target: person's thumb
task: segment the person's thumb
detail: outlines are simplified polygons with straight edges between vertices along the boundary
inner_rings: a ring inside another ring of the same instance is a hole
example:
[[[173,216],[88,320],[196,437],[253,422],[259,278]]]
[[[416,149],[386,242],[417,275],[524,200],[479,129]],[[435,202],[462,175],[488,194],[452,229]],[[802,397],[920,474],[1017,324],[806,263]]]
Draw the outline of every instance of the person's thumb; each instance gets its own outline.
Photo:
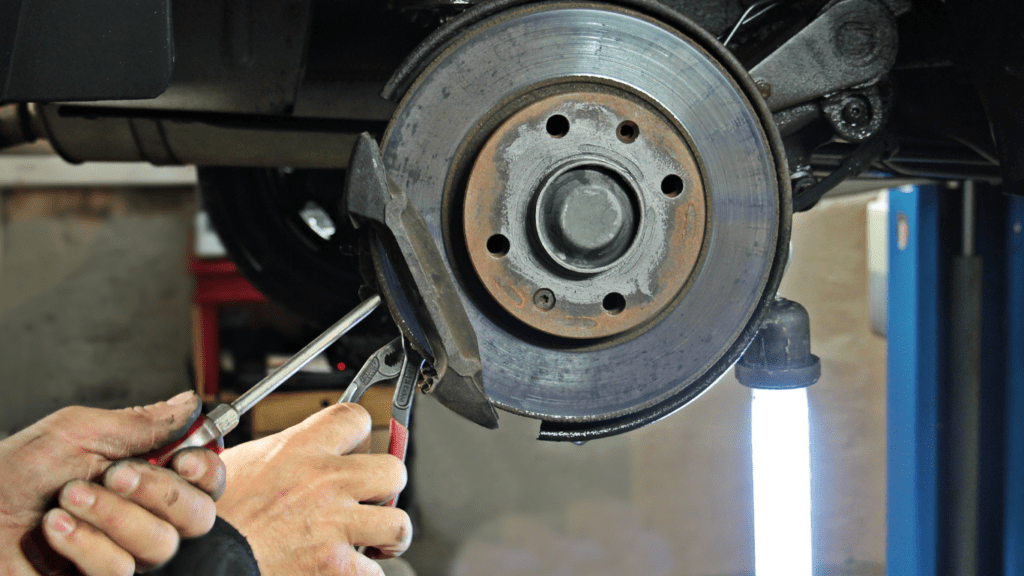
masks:
[[[141,455],[161,447],[181,437],[199,415],[201,404],[197,395],[189,390],[166,401],[142,407],[127,408],[120,410],[88,410],[88,422],[83,423],[83,448],[110,459],[119,459]]]

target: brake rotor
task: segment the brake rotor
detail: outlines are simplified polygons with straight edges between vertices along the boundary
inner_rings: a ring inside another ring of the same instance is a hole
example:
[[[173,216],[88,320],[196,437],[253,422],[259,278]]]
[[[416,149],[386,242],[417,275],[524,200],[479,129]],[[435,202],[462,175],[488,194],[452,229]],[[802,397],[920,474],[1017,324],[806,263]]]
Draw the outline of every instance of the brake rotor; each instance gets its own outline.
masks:
[[[543,420],[542,438],[583,439],[620,432],[660,418],[694,399],[732,365],[752,338],[768,298],[775,294],[788,240],[790,208],[777,134],[748,77],[715,41],[678,16],[671,26],[642,12],[603,3],[553,3],[521,5],[476,21],[442,50],[407,91],[381,143],[389,173],[422,213],[433,238],[441,248],[478,337],[487,395],[497,407]]]

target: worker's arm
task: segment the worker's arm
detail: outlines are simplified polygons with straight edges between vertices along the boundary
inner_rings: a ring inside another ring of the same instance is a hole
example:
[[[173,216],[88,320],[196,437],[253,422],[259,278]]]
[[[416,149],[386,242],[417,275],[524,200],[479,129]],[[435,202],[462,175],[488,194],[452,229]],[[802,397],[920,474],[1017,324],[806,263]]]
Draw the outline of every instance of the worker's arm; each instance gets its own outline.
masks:
[[[224,467],[215,454],[199,448],[181,452],[171,463],[181,476],[141,461],[114,461],[151,450],[175,437],[194,413],[196,399],[187,397],[186,404],[163,404],[114,412],[79,408],[65,409],[0,443],[0,572],[8,576],[35,575],[19,545],[55,500],[61,506],[48,512],[42,524],[46,541],[75,563],[84,576],[128,574],[165,562],[180,543],[180,552],[155,573],[168,576],[282,575],[300,573],[380,575],[380,567],[355,551],[356,546],[370,546],[369,555],[384,558],[403,553],[412,536],[411,521],[403,511],[374,505],[392,499],[406,483],[405,465],[390,455],[368,455],[370,416],[358,405],[345,404],[329,407],[284,432],[230,449],[223,454],[230,486],[215,509],[212,499],[224,489]],[[95,498],[90,505],[82,503],[78,488],[86,488]],[[214,525],[214,512],[222,516]]]
[[[223,490],[225,473],[221,460],[209,450],[191,449],[176,455],[169,469],[159,468],[139,460],[129,460],[170,442],[186,428],[200,407],[197,396],[187,393],[154,405],[114,411],[72,407],[57,412],[0,443],[0,573],[17,576],[38,574],[29,563],[49,548],[71,561],[84,576],[129,575],[165,562],[175,554],[182,538],[200,536],[210,530],[216,515],[214,500]]]
[[[403,511],[374,504],[390,500],[403,489],[407,477],[403,463],[390,455],[368,455],[370,417],[361,406],[343,403],[325,409],[286,431],[232,448],[221,454],[228,471],[227,490],[216,506],[220,517],[212,531],[204,537],[184,542],[180,553],[154,576],[189,576],[200,573],[210,576],[282,576],[300,574],[367,576],[383,574],[378,566],[354,549],[359,546],[369,546],[368,555],[381,558],[399,555],[407,549],[413,532],[409,518]]]
[[[183,541],[178,553],[169,563],[146,575],[154,576],[262,576],[252,550],[245,537],[232,526],[218,517],[212,530],[202,537]]]
[[[263,576],[309,574],[366,576],[382,574],[377,564],[355,551],[355,547],[370,546],[369,555],[381,558],[397,556],[408,548],[412,535],[411,521],[404,511],[375,504],[388,501],[399,493],[406,483],[406,470],[401,461],[389,455],[368,455],[371,420],[366,410],[356,404],[338,404],[322,410],[286,431],[227,450],[222,455],[228,471],[227,489],[217,504],[218,515],[226,520],[248,540]]]
[[[370,546],[369,556],[384,558],[399,555],[408,548],[412,534],[410,519],[404,511],[376,505],[390,500],[402,490],[407,479],[404,464],[390,455],[368,455],[370,416],[361,406],[341,403],[318,412],[300,424],[278,434],[229,449],[222,454],[228,473],[227,489],[217,504],[219,518],[212,532],[201,538],[184,542],[180,553],[154,576],[190,576],[201,573],[207,576],[290,576],[296,574],[363,576],[382,575],[380,567],[356,551],[355,546]]]
[[[300,424],[278,434],[229,449],[222,454],[228,473],[227,489],[217,504],[219,518],[212,532],[201,538],[184,542],[180,553],[154,576],[290,576],[296,574],[363,576],[382,576],[379,566],[354,550],[359,546],[370,546],[369,555],[380,558],[396,556],[407,550],[413,533],[409,517],[403,511],[374,504],[388,501],[401,491],[407,479],[404,464],[390,455],[368,455],[370,416],[361,406],[341,403],[318,412]]]

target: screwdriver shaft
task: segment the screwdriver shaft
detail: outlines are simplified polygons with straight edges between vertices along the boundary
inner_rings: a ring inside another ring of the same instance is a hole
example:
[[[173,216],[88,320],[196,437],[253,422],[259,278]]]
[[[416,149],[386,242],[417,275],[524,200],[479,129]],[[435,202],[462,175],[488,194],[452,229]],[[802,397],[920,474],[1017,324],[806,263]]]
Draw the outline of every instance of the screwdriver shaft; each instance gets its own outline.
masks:
[[[238,415],[242,415],[315,357],[373,312],[381,302],[380,296],[374,295],[361,303],[339,321],[293,356],[233,402],[231,404]]]

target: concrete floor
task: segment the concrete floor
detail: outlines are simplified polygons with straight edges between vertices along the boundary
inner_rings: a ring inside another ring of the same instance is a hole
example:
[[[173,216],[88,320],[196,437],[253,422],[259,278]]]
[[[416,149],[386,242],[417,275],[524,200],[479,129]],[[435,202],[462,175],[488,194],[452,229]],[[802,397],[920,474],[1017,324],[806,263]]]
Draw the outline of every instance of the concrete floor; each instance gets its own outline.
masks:
[[[499,432],[487,431],[459,419],[428,398],[418,403],[413,434],[416,454],[411,466],[418,533],[408,558],[420,574],[478,575],[738,575],[752,572],[751,480],[749,470],[749,392],[728,375],[699,400],[666,420],[627,435],[577,446],[536,442],[536,423],[503,413]],[[0,258],[0,382],[6,399],[0,405],[0,430],[15,430],[64,405],[124,406],[162,399],[187,386],[190,282],[185,268],[194,198],[188,190],[6,192],[3,207],[3,243]],[[833,199],[794,220],[793,262],[780,293],[804,304],[811,313],[814,352],[823,358],[823,379],[811,389],[814,481],[815,556],[819,574],[880,575],[884,561],[885,403],[885,342],[868,328],[864,239],[866,195]]]

